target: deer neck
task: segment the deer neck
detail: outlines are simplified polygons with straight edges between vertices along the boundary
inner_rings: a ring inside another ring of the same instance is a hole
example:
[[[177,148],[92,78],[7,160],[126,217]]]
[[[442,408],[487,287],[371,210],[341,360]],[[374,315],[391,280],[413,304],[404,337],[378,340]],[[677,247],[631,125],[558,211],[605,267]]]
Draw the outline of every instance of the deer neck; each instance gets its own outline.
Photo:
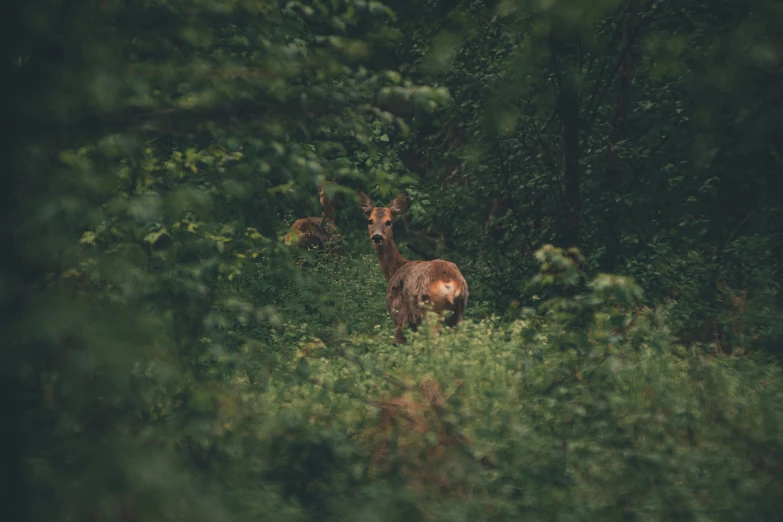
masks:
[[[375,246],[376,253],[378,257],[383,273],[387,283],[400,268],[409,261],[402,256],[396,246],[393,240],[390,240],[387,244],[383,244],[379,246]]]
[[[322,219],[325,221],[330,221],[334,222],[335,214],[336,214],[333,201],[329,201],[323,208],[322,213]]]

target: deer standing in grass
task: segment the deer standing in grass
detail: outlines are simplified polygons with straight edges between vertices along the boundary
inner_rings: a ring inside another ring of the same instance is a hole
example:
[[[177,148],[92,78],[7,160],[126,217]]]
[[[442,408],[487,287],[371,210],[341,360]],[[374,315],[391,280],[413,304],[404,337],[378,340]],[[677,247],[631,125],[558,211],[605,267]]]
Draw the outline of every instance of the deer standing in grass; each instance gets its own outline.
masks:
[[[469,294],[468,286],[458,267],[453,263],[444,260],[422,261],[409,261],[401,255],[393,239],[392,225],[395,218],[405,213],[409,205],[408,193],[403,192],[392,201],[388,207],[376,207],[368,195],[358,191],[359,205],[368,220],[368,232],[387,283],[386,307],[395,324],[395,343],[405,344],[404,328],[408,325],[415,331],[426,315],[427,310],[435,311],[448,326],[453,326],[461,322],[467,305]],[[444,312],[452,311],[451,317],[444,317]],[[436,332],[440,326],[439,322],[435,327]]]
[[[338,229],[334,223],[336,198],[329,198],[325,193],[323,184],[318,186],[319,201],[323,209],[321,217],[313,217],[301,218],[295,221],[284,239],[286,245],[295,245],[303,249],[311,248],[325,248],[333,240],[339,241]],[[339,245],[335,250],[340,253]]]

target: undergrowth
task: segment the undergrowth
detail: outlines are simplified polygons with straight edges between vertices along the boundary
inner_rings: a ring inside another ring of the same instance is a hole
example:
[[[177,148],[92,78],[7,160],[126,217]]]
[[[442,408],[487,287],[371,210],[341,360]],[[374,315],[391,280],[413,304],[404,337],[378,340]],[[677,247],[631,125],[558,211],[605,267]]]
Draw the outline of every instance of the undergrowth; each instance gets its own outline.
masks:
[[[512,321],[492,315],[470,316],[462,324],[435,337],[429,327],[410,334],[407,346],[392,345],[392,327],[385,311],[383,279],[372,256],[320,262],[304,270],[297,283],[268,298],[298,320],[266,334],[263,341],[244,345],[232,358],[233,376],[220,422],[224,428],[218,440],[244,433],[267,462],[263,480],[283,485],[282,495],[313,519],[400,520],[774,520],[783,507],[783,435],[783,377],[778,366],[756,358],[716,356],[677,344],[667,310],[641,306],[642,290],[629,278],[602,274],[589,278],[579,270],[579,254],[546,247],[536,254],[542,269],[528,290],[550,296],[536,310],[522,309]],[[327,294],[326,311],[305,305],[312,295]],[[245,284],[257,288],[265,279],[253,275]],[[250,458],[247,447],[233,457]]]

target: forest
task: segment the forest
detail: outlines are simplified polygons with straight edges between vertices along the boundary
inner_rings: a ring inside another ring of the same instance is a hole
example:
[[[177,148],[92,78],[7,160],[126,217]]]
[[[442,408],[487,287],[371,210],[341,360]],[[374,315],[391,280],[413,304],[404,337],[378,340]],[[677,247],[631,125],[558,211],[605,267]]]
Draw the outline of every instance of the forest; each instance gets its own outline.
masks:
[[[783,3],[775,0],[126,0],[11,0],[3,17],[3,172],[0,285],[2,360],[4,520],[81,522],[400,521],[780,521],[783,514]]]

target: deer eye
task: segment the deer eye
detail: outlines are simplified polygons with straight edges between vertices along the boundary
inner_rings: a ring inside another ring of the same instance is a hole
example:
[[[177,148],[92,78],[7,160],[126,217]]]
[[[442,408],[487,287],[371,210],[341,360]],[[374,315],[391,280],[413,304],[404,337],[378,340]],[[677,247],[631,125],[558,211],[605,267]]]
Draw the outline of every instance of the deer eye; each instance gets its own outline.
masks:
[[[372,225],[373,224],[373,220],[371,219],[369,219],[368,222],[369,225]]]
[[[387,220],[385,223],[386,226],[390,226],[392,222],[390,221],[392,220]]]

